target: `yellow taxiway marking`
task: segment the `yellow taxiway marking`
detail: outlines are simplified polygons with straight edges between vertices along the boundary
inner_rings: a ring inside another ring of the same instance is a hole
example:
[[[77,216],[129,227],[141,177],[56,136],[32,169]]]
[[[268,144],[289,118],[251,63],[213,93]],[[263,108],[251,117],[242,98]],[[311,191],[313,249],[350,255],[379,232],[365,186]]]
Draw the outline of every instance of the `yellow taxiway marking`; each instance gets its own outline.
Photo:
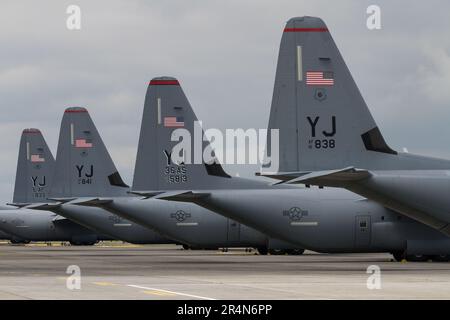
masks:
[[[148,292],[153,292],[155,291],[170,294],[175,295],[179,295],[193,298],[205,300],[216,300],[216,299],[208,297],[201,296],[184,293],[166,290],[155,288],[146,287],[142,286],[134,285],[128,285],[128,287],[139,288],[137,289],[142,289]]]
[[[24,246],[29,247],[48,247],[55,246],[53,247],[59,246],[61,245],[51,244],[35,243],[31,244],[27,244]]]
[[[140,248],[143,246],[137,245],[99,245],[95,247],[99,248]]]
[[[144,290],[146,291],[142,291],[142,293],[150,295],[165,296],[176,296],[176,294],[172,293],[165,292],[157,290]]]
[[[117,286],[118,284],[113,283],[109,282],[93,282],[93,284],[101,286]]]

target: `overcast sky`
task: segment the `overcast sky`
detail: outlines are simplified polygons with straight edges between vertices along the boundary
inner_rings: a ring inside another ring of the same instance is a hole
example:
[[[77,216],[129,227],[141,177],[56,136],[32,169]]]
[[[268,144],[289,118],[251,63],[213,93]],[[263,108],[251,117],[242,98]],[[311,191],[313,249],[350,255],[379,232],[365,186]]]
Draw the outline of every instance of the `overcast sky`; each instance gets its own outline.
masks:
[[[290,17],[308,15],[322,17],[328,26],[373,115],[390,146],[397,149],[408,147],[408,152],[450,158],[450,2],[446,1],[354,1],[274,1],[216,0],[193,1],[188,0],[152,1],[0,1],[0,99],[1,108],[0,201],[11,201],[21,130],[28,127],[41,128],[52,151],[56,152],[60,121],[65,107],[82,106],[88,108],[121,174],[131,184],[145,92],[149,80],[156,76],[166,75],[178,78],[195,111],[205,128],[266,128],[268,119],[279,43],[284,24]],[[382,30],[369,31],[366,26],[366,7],[374,3],[381,7]],[[81,6],[81,31],[69,31],[66,27],[66,7],[72,4]]]

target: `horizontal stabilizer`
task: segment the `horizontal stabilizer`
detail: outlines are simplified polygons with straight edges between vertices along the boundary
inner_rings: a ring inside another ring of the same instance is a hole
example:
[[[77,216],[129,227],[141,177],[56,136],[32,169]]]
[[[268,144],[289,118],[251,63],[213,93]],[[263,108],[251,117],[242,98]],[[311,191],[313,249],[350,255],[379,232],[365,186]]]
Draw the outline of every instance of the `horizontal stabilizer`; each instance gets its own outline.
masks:
[[[18,208],[22,208],[27,206],[31,204],[32,203],[7,203],[8,206],[12,206]]]
[[[130,191],[127,193],[140,196],[146,198],[144,199],[152,198],[159,195],[164,193],[164,191]]]
[[[360,169],[356,169],[353,167],[346,167],[346,168],[334,170],[316,171],[285,172],[275,173],[261,173],[258,175],[279,180],[281,181],[274,184],[310,184],[314,185],[337,186],[354,182],[368,178],[371,175],[369,171]]]
[[[37,204],[32,204],[25,207],[24,208],[35,210],[50,211],[52,211],[59,208],[61,205],[61,203],[41,203]]]
[[[188,202],[195,203],[197,200],[210,196],[210,193],[206,192],[205,192],[183,191],[185,192],[167,192],[162,195],[155,198],[160,199],[171,201],[186,202]]]
[[[62,204],[70,202],[77,199],[78,198],[72,197],[70,198],[48,198],[48,200],[49,200],[57,202],[62,203]]]
[[[294,171],[292,172],[257,172],[256,171],[255,176],[259,176],[264,177],[275,179],[281,181],[279,183],[275,183],[277,184],[289,181],[295,178],[306,175],[311,173],[311,171],[303,171],[305,172],[299,171]]]
[[[85,199],[71,202],[71,204],[82,206],[91,207],[100,207],[103,205],[113,202],[113,199],[109,198],[91,198],[89,199]]]
[[[329,170],[312,172],[308,174],[303,174],[291,180],[286,181],[285,183],[290,184],[311,184],[316,185],[335,186],[339,186],[369,178],[371,175],[369,171],[365,170],[356,169],[353,167],[342,168],[344,169],[333,170]]]

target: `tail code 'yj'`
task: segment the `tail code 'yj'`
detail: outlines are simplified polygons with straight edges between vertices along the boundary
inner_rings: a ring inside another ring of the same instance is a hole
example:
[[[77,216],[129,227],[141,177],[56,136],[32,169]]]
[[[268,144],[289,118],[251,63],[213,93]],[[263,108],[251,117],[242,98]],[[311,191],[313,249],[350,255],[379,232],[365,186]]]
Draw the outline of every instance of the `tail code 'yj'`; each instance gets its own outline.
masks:
[[[13,203],[33,203],[46,202],[52,181],[54,171],[55,161],[53,156],[46,143],[40,130],[32,128],[23,130],[21,138],[17,166],[15,185],[13,199]]]
[[[125,195],[128,190],[128,186],[124,183],[113,162],[88,112],[85,108],[74,107],[66,109],[62,120],[57,151],[55,174],[53,184],[51,190],[51,196],[55,198],[62,197],[105,196],[116,196]]]
[[[269,129],[280,129],[280,171],[317,170],[339,168],[351,165],[364,167],[382,158],[395,158],[397,153],[386,144],[359,91],[326,25],[320,18],[310,17],[302,17],[289,20],[284,28],[280,47],[270,116]]]

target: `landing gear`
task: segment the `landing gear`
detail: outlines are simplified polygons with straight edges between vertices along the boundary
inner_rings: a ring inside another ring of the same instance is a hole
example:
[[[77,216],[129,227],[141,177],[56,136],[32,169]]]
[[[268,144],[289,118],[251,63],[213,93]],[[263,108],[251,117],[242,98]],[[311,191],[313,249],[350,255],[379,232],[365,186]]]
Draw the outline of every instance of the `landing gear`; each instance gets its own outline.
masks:
[[[406,258],[407,261],[416,262],[424,262],[429,260],[429,256],[425,255],[407,255]]]
[[[12,244],[29,244],[30,242],[30,240],[16,239],[11,239],[10,242]]]
[[[184,250],[190,250],[191,249],[188,245],[184,244],[182,246]]]
[[[90,242],[85,242],[73,241],[69,241],[69,243],[73,246],[91,246],[96,244],[97,242],[98,241]]]
[[[286,250],[286,252],[288,255],[301,255],[303,254],[305,250],[303,249],[290,249]]]
[[[269,249],[268,252],[271,255],[300,255],[304,253],[304,249]]]
[[[270,249],[267,251],[271,254],[269,255],[283,255],[287,252],[285,250],[279,249]]]
[[[404,260],[412,262],[423,262],[428,261],[428,260],[433,257],[427,255],[423,255],[419,254],[411,255],[406,254],[406,252],[393,252],[392,255],[393,255],[395,260],[399,262],[403,261]]]
[[[261,255],[267,255],[269,251],[267,247],[259,247],[261,248],[257,248],[258,253]]]
[[[450,261],[450,255],[434,255],[432,256],[431,257],[432,261],[435,262],[446,262]]]
[[[396,261],[399,262],[400,262],[406,259],[406,256],[404,252],[395,252],[391,253]]]

